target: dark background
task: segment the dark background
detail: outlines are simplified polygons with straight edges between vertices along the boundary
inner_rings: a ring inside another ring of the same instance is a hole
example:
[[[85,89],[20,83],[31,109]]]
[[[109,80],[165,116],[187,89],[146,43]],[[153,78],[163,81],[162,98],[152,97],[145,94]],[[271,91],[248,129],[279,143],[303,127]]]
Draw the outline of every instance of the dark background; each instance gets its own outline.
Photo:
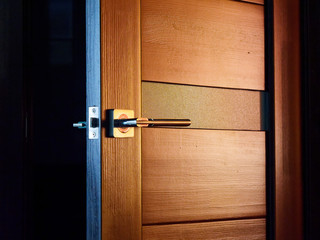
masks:
[[[14,240],[19,239],[85,239],[85,154],[85,131],[72,128],[72,123],[85,119],[85,0],[0,0],[0,9],[0,147],[0,239]],[[320,119],[320,2],[316,0],[301,1],[301,60],[302,72],[301,91],[302,95],[303,151],[304,213],[304,229],[305,239],[320,239]]]
[[[85,239],[86,225],[86,141],[85,130],[74,129],[71,124],[86,119],[85,46],[85,0],[0,0],[0,90],[1,117],[0,188],[0,239],[47,239]]]
[[[304,225],[305,239],[320,239],[320,43],[320,1],[314,0],[301,1],[301,29],[302,51],[301,63],[302,65],[302,104],[303,140],[303,152],[304,194]]]

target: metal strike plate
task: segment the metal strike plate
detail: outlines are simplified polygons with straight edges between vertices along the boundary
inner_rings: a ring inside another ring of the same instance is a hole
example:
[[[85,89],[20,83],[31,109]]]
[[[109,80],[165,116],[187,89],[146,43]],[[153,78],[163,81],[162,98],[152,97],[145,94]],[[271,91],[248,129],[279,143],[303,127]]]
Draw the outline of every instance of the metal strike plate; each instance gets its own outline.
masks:
[[[89,123],[87,124],[88,128],[88,138],[91,139],[99,139],[99,108],[97,107],[89,107],[88,112],[89,110]]]
[[[120,138],[125,138],[134,137],[134,128],[130,127],[131,128],[115,128],[114,125],[114,120],[119,119],[129,119],[134,118],[134,112],[133,110],[115,109],[108,109],[107,112],[107,123],[106,130],[107,137]]]

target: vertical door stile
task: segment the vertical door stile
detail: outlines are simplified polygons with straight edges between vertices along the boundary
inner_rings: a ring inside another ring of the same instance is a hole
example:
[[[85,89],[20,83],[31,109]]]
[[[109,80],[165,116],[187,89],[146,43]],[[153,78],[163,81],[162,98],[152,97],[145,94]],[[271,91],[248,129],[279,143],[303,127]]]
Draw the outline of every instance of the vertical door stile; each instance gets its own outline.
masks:
[[[137,117],[141,116],[141,74],[140,21],[140,1],[134,0],[101,0],[101,90],[102,122],[106,121],[106,109],[132,109]],[[135,129],[134,138],[106,138],[106,128],[103,128],[101,133],[102,139],[102,220],[102,240],[122,240],[126,239],[137,240],[141,240],[141,130]]]

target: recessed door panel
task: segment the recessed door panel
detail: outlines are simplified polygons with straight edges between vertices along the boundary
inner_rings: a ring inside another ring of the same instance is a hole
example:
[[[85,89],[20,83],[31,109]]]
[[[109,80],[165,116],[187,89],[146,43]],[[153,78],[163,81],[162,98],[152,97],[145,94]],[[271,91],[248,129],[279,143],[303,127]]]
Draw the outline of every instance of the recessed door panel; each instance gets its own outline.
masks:
[[[260,217],[266,215],[265,184],[265,132],[260,132],[183,129],[143,129],[142,134],[142,172],[143,212],[143,224],[166,223],[224,219],[229,218]]]
[[[266,92],[256,91],[240,90],[192,86],[172,84],[168,84],[151,82],[142,82],[142,116],[150,116],[156,119],[163,118],[175,119],[173,118],[191,119],[192,121],[190,128],[215,129],[255,130],[266,130],[266,125],[264,121],[266,109],[265,103],[266,97]]]
[[[265,90],[264,71],[264,6],[237,1],[221,0],[141,0],[142,56],[142,79],[148,81],[169,82],[198,85]]]

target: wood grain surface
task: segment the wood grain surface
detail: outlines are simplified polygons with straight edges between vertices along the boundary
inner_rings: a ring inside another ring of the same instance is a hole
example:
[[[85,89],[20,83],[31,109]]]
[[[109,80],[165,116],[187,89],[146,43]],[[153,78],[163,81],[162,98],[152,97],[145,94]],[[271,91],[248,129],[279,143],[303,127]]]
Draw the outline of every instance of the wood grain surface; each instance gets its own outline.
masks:
[[[265,216],[266,212],[265,187],[265,133],[250,131],[228,131],[185,129],[167,129],[156,128],[142,130],[142,160],[143,224],[164,223],[219,219],[246,217],[258,217]]]
[[[247,240],[247,239],[254,240],[266,240],[266,223],[265,219],[249,219],[247,220],[239,220],[227,221],[211,222],[201,223],[181,224],[161,225],[147,226],[143,226],[143,240],[211,240],[222,240],[226,239]]]
[[[301,73],[300,68],[301,64],[300,47],[300,1],[296,0],[279,0],[274,2],[274,50],[275,82],[274,86],[275,106],[275,171],[276,175],[275,198],[275,208],[276,220],[275,218],[276,239],[287,240],[299,240],[304,239],[303,234],[303,200],[302,177],[302,161],[301,112]]]
[[[264,7],[256,4],[250,4],[237,1],[217,0],[164,0],[160,1],[154,0],[141,0],[142,34],[142,79],[149,81],[169,82],[186,84],[264,90],[265,86],[264,55]]]
[[[101,60],[102,78],[101,82],[102,106],[102,121],[106,121],[106,115],[105,110],[115,108],[134,110],[137,116],[141,115],[140,108],[141,91],[140,54],[140,1],[130,0],[101,0]],[[102,240],[121,240],[128,239],[141,240],[141,235],[141,133],[135,130],[135,138],[121,139],[105,138],[105,127],[102,133]]]
[[[254,130],[265,130],[264,122],[265,116],[263,116],[264,112],[265,92],[229,89],[203,87],[169,84],[150,82],[142,82],[142,116],[151,118],[186,119],[191,119],[192,121],[190,128],[223,129]]]

